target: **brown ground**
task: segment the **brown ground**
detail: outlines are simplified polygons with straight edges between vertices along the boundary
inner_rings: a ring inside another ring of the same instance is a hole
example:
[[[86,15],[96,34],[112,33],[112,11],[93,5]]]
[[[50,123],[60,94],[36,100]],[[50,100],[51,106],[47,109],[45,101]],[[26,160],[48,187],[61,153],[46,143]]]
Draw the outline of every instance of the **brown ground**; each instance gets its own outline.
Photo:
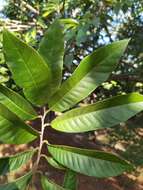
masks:
[[[114,177],[116,178],[102,179],[97,179],[93,177],[89,177],[81,175],[78,176],[79,180],[78,186],[78,190],[143,190],[143,177],[141,174],[137,176],[138,175],[132,174],[123,174],[122,176]],[[50,143],[61,144],[75,146],[84,148],[103,149],[101,150],[114,151],[109,148],[111,147],[103,146],[99,146],[99,143],[98,145],[94,142],[90,140],[89,139],[87,134],[81,135],[77,135],[58,133],[53,130],[53,129],[49,128],[45,133],[45,138],[49,137],[48,138]],[[62,184],[63,178],[63,174],[61,171],[54,169],[50,166],[49,166],[45,160],[41,160],[40,164],[39,169],[43,171],[44,174],[54,181],[59,184]],[[28,148],[24,145],[17,146],[9,145],[0,145],[0,150],[1,154],[0,156],[11,154],[14,154],[15,152],[22,151]],[[40,186],[39,177],[40,176],[38,176],[35,183],[36,187],[34,190],[42,190]],[[24,171],[29,169],[31,166],[31,164],[27,165],[29,166],[23,168]],[[38,145],[38,142],[35,142],[31,145],[35,147]],[[42,152],[46,152],[46,146],[45,145]],[[13,176],[11,175],[7,178],[11,180],[12,180]],[[21,171],[17,176],[21,175]]]

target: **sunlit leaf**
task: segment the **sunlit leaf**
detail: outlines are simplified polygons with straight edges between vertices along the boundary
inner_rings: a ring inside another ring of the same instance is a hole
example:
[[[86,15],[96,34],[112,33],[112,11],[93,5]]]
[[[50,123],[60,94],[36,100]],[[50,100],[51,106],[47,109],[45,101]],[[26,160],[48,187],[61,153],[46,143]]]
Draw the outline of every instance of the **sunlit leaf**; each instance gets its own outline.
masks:
[[[10,89],[2,85],[0,85],[0,103],[6,106],[9,110],[13,112],[17,115],[23,120],[29,120],[35,118],[37,115],[35,111],[32,107],[28,101],[27,101],[21,96],[17,93]]]
[[[31,101],[33,104],[40,105],[47,103],[47,100],[50,95],[51,89],[50,91],[51,75],[50,69],[48,66],[45,62],[43,58],[31,47],[16,37],[16,36],[5,29],[3,32],[3,43],[4,51],[6,58],[6,62],[12,73],[14,79],[17,85],[18,85],[22,88],[27,99]]]
[[[38,137],[39,135],[39,134],[36,130],[32,129],[29,125],[25,124],[19,117],[10,111],[10,110],[0,103],[0,141],[4,143],[11,144],[24,144],[32,141]]]
[[[128,43],[128,40],[123,40],[121,41],[115,42],[111,44],[101,48],[97,50],[90,55],[86,57],[82,60],[80,64],[70,78],[65,81],[62,85],[60,89],[53,95],[49,102],[50,108],[55,111],[63,111],[68,109],[76,104],[86,97],[107,79],[111,73],[115,68],[117,64],[117,63],[125,50]]]
[[[66,18],[64,19],[60,19],[60,22],[64,24],[66,29],[72,28],[76,28],[79,24],[80,23],[76,20],[71,18]]]
[[[65,132],[71,132],[73,133],[90,131],[103,128],[112,127],[118,124],[127,120],[136,114],[143,110],[143,95],[141,95],[137,93],[130,93],[132,94],[122,95],[118,96],[101,101],[98,102],[94,104],[79,108],[74,109],[68,112],[67,112],[53,120],[51,124],[54,129]]]

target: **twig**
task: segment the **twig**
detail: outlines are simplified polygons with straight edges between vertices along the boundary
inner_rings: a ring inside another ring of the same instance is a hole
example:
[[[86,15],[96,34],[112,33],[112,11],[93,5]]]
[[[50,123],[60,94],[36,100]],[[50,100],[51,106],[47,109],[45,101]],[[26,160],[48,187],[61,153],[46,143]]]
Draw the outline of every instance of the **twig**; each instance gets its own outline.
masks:
[[[43,140],[44,134],[45,124],[45,120],[47,112],[46,113],[46,109],[44,106],[43,111],[44,112],[42,117],[41,120],[41,128],[40,141],[38,154],[36,163],[36,167],[37,169],[40,160],[41,150],[42,152]]]
[[[50,125],[47,123],[45,123],[45,121],[47,114],[50,110],[46,110],[46,107],[44,107],[43,110],[43,114],[41,118],[41,126],[40,141],[38,150],[37,159],[33,167],[33,177],[35,175],[36,171],[37,171],[41,156],[42,149],[44,142],[45,144],[44,138],[44,134],[45,126]]]
[[[104,28],[110,40],[110,42],[113,42],[111,35],[109,32],[108,28],[105,24],[104,27]]]

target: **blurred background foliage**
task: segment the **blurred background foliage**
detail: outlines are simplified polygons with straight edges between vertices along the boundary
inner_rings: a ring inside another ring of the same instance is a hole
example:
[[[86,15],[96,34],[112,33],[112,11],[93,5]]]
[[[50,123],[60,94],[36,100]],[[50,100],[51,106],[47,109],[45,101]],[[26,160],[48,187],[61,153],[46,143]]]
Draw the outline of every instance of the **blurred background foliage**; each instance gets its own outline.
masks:
[[[82,59],[96,49],[117,40],[128,38],[131,39],[128,47],[118,66],[107,81],[100,86],[95,92],[82,103],[92,103],[105,98],[135,91],[143,93],[143,0],[61,0],[24,0],[26,1],[18,0],[5,0],[6,4],[1,12],[0,27],[4,26],[15,32],[19,35],[29,44],[36,48],[38,47],[38,43],[46,30],[53,21],[58,18],[62,20],[64,26],[65,38],[64,75],[63,80],[70,76]],[[132,161],[138,166],[143,165],[143,153],[142,149],[143,141],[142,139],[143,135],[143,114],[141,113],[126,123],[123,123],[119,126],[117,128],[100,131],[88,135],[90,141],[97,143],[114,148],[126,158]],[[5,61],[3,57],[2,45],[0,42],[0,82],[5,84],[15,89],[18,87],[15,86],[5,65]],[[0,40],[2,42],[1,35]]]
[[[93,93],[94,98],[86,101],[94,101],[94,99],[108,97],[113,95],[135,91],[143,92],[143,78],[142,80],[143,72],[143,34],[143,0],[71,0],[33,0],[21,1],[23,0],[7,0],[4,8],[2,11],[1,26],[4,25],[14,31],[18,32],[27,43],[37,48],[39,40],[40,40],[44,32],[54,19],[58,18],[62,19],[65,29],[65,36],[66,44],[65,42],[64,73],[64,80],[68,77],[83,58],[94,50],[104,45],[120,39],[131,38],[128,48],[118,67],[114,73],[113,73],[108,82],[106,82]],[[0,53],[1,63],[3,63],[3,55]]]

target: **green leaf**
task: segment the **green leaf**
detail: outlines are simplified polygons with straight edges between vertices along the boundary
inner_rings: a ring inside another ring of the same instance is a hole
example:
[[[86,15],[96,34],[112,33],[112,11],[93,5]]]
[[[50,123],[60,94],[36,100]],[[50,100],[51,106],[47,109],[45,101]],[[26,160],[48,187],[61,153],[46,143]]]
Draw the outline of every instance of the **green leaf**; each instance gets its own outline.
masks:
[[[48,17],[51,13],[55,12],[59,12],[60,10],[60,0],[48,0],[50,1],[46,2],[46,5],[48,6],[44,7],[44,12],[42,16],[44,17]]]
[[[4,143],[11,144],[22,144],[30,142],[37,138],[39,135],[39,134],[36,130],[32,129],[29,125],[25,124],[19,117],[10,111],[10,110],[0,103],[0,141]]]
[[[3,45],[6,58],[6,62],[10,69],[12,73],[14,79],[17,85],[18,85],[22,88],[27,99],[36,105],[43,105],[47,103],[47,100],[50,94],[50,90],[51,76],[50,69],[41,56],[31,47],[19,39],[14,35],[5,29],[3,32]]]
[[[66,190],[66,189],[56,184],[55,183],[48,179],[44,176],[42,176],[41,181],[43,189],[44,190]]]
[[[61,83],[62,77],[63,64],[64,48],[64,39],[63,30],[62,26],[58,20],[56,20],[49,28],[45,34],[43,39],[42,40],[39,47],[39,52],[43,57],[49,68],[50,66],[52,73],[52,93],[54,93],[59,87]]]
[[[54,9],[50,8],[48,9],[43,13],[42,17],[47,17],[52,13],[57,11],[53,8]]]
[[[51,124],[54,129],[65,132],[70,132],[74,133],[90,131],[103,128],[112,127],[120,123],[120,122],[124,122],[142,110],[143,110],[143,95],[141,95],[137,93],[129,93],[131,94],[117,96],[112,98],[107,99],[103,101],[100,101],[94,104],[87,106],[71,110],[53,120]]]
[[[90,55],[84,58],[71,77],[63,83],[61,87],[52,97],[49,102],[50,108],[55,111],[63,111],[68,109],[76,104],[86,97],[100,85],[106,80],[107,80],[112,71],[114,70],[120,58],[123,53],[124,52],[129,40],[123,40],[121,41],[115,42],[111,44],[101,48],[97,50]]]
[[[126,171],[129,171],[133,169],[132,165],[131,165],[124,160],[116,156],[116,155],[100,151],[84,149],[77,148],[65,146],[55,145],[48,145],[48,150],[55,160],[64,166],[76,172],[90,176],[94,176],[98,178],[110,177],[119,175]]]
[[[71,18],[67,18],[65,19],[60,19],[60,23],[61,22],[64,24],[70,24],[74,26],[76,26],[80,23],[76,20]]]
[[[90,25],[87,23],[87,25],[84,25],[79,28],[77,33],[76,40],[76,45],[80,47],[81,43],[82,43],[86,42],[88,37],[87,33]]]
[[[35,111],[29,103],[21,96],[17,93],[6,87],[2,85],[0,85],[0,103],[6,106],[9,110],[13,112],[17,115],[23,120],[29,120],[33,119],[37,117],[37,115]]]
[[[12,182],[5,184],[0,185],[0,190],[26,190],[26,188],[32,177],[32,172],[30,172],[25,175]]]
[[[35,150],[30,150],[20,153],[17,154],[12,156],[8,156],[0,158],[0,175],[4,175],[12,171],[16,170],[21,167],[21,166],[25,164],[31,159],[35,152]]]
[[[72,28],[76,28],[79,24],[80,23],[76,20],[71,18],[67,18],[65,19],[60,19],[60,22],[64,24],[66,29]]]
[[[68,189],[71,190],[76,190],[77,188],[77,175],[74,171],[70,170],[67,170],[64,178],[64,182],[63,187]]]
[[[48,163],[52,166],[57,169],[64,170],[65,170],[65,168],[51,157],[44,156]]]

